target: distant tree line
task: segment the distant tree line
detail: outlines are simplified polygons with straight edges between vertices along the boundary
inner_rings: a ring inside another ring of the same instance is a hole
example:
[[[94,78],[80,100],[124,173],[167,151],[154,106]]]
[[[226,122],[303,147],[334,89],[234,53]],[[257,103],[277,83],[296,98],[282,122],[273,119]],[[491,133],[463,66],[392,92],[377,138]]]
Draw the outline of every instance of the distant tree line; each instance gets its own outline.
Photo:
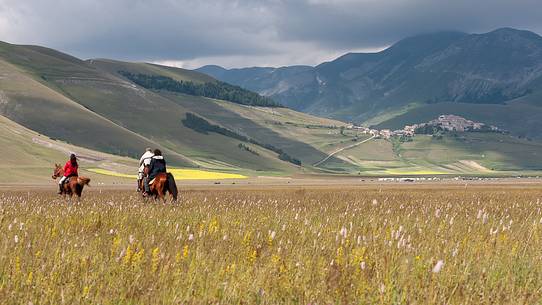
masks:
[[[242,143],[239,143],[238,145],[239,149],[246,151],[253,154],[257,156],[259,156],[259,153],[255,151],[250,147],[249,146]]]
[[[289,155],[281,149],[274,146],[270,144],[262,143],[230,130],[217,125],[212,124],[206,120],[192,113],[186,113],[186,118],[182,120],[182,124],[186,127],[198,132],[205,134],[212,132],[226,136],[232,138],[245,142],[257,145],[277,153],[280,160],[286,161],[299,166],[302,164],[301,161]],[[243,148],[242,145],[238,147]]]
[[[275,101],[268,97],[262,96],[254,92],[220,81],[199,84],[191,81],[179,81],[169,77],[156,75],[136,74],[125,71],[119,71],[119,73],[138,85],[147,89],[162,90],[181,93],[190,95],[199,96],[229,101],[234,103],[253,106],[274,107],[284,107]]]

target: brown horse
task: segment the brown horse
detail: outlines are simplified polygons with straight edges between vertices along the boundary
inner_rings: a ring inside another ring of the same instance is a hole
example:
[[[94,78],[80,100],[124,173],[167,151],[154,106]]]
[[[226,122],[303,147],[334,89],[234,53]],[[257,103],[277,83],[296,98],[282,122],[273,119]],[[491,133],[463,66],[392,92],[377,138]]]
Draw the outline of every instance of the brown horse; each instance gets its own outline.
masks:
[[[69,178],[69,182],[63,184],[62,191],[63,189],[62,195],[70,195],[70,199],[74,194],[80,199],[82,192],[85,185],[89,185],[90,178],[76,176],[72,176]],[[55,163],[55,167],[53,172],[52,179],[56,180],[58,178],[64,176],[64,171],[61,165]]]
[[[159,173],[151,182],[153,183],[149,185],[151,193],[150,196],[152,196],[156,199],[162,199],[165,203],[165,196],[168,191],[171,196],[173,202],[176,202],[178,195],[178,191],[174,177],[171,173]],[[143,185],[141,185],[141,189],[145,189]]]

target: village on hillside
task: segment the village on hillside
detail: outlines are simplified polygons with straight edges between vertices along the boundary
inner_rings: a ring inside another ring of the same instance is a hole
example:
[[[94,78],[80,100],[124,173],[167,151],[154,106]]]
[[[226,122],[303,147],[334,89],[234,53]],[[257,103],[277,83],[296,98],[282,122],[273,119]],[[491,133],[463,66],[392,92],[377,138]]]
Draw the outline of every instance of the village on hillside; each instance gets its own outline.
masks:
[[[385,129],[379,130],[353,124],[348,125],[346,128],[370,135],[376,138],[390,139],[392,137],[411,137],[417,134],[433,134],[440,131],[445,132],[504,132],[497,127],[478,122],[475,122],[456,115],[449,114],[447,115],[441,115],[437,118],[426,123],[415,124],[406,126],[400,130],[395,130]]]

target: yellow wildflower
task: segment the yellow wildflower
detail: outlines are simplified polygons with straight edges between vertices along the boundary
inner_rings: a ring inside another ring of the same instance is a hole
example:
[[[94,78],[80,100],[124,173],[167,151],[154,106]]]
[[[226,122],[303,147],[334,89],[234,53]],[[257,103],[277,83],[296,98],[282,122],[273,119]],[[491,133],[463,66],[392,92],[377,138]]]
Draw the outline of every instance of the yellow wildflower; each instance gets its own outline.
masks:
[[[31,270],[28,274],[26,281],[27,286],[28,285],[31,285],[33,281],[33,273]]]
[[[279,263],[281,258],[280,257],[279,255],[274,254],[273,256],[272,254],[271,260],[273,264],[277,264]]]
[[[90,290],[88,286],[85,286],[83,289],[82,293],[82,297],[85,298],[88,296]]]
[[[21,270],[21,265],[19,256],[17,256],[15,262],[15,270],[18,274]]]
[[[130,264],[132,259],[133,251],[130,245],[129,245],[126,250],[126,251],[125,255],[123,259],[123,263],[126,265],[128,265]]]
[[[337,250],[337,252],[335,261],[336,261],[338,265],[342,265],[344,262],[344,250],[342,246],[340,246]]]
[[[186,259],[188,257],[189,253],[189,246],[187,245],[186,244],[183,248],[183,258]]]
[[[137,253],[133,255],[132,262],[132,266],[134,267],[138,266],[141,262],[143,258],[144,254],[144,249],[140,249]]]
[[[151,264],[152,272],[154,273],[158,270],[158,266],[160,258],[160,249],[157,247],[153,249],[152,253]]]
[[[214,218],[214,220],[213,218],[209,224],[208,231],[211,234],[217,232],[219,227],[218,221]]]
[[[250,250],[248,254],[248,260],[250,263],[254,263],[257,257],[257,252],[254,248],[253,250]]]

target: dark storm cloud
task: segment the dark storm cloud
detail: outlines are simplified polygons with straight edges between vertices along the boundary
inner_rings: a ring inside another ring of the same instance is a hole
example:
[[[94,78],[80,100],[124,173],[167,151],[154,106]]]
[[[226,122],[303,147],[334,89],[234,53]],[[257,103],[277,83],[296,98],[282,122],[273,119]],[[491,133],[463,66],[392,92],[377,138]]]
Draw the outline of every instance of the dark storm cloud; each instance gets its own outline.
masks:
[[[395,42],[400,39],[421,33],[449,30],[453,30],[469,32],[483,32],[506,26],[524,28],[538,31],[542,30],[542,6],[540,0],[476,0],[388,0],[384,1],[372,0],[315,1],[292,1],[288,6],[279,8],[281,19],[277,22],[281,38],[291,40],[311,40],[325,45],[344,46],[355,48],[376,46]]]
[[[292,64],[296,63],[311,64],[349,50],[359,50],[383,47],[407,36],[442,30],[459,30],[469,32],[482,32],[505,26],[515,27],[542,32],[542,7],[537,0],[480,0],[476,1],[456,0],[282,0],[119,0],[115,1],[67,0],[48,1],[40,0],[0,0],[0,39],[11,42],[39,44],[63,50],[85,58],[94,57],[108,57],[120,59],[176,62],[191,65],[213,62],[229,65]]]

